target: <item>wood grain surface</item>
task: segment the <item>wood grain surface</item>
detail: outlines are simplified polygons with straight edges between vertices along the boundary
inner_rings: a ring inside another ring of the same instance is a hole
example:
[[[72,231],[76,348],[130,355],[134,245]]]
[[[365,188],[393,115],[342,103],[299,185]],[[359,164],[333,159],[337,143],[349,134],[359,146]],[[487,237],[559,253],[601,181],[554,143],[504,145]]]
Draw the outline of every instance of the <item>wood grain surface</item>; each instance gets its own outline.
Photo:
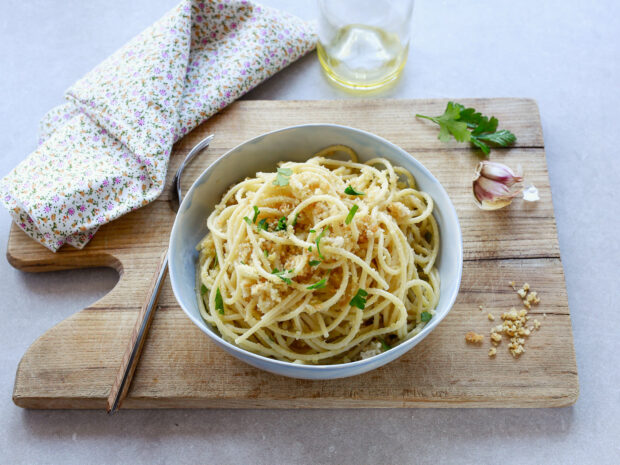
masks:
[[[123,408],[193,408],[216,407],[247,408],[450,407],[546,407],[570,405],[576,401],[579,389],[569,310],[558,242],[537,103],[526,99],[466,99],[461,102],[498,117],[502,128],[511,129],[519,138],[511,149],[493,149],[493,159],[524,168],[526,179],[538,187],[542,201],[531,205],[518,200],[509,207],[496,212],[480,211],[471,200],[471,176],[480,157],[465,144],[438,142],[436,125],[415,119],[414,114],[441,115],[447,100],[380,100],[332,101],[238,101],[191,132],[174,146],[167,182],[189,149],[209,132],[216,135],[212,145],[186,171],[184,190],[216,158],[245,140],[274,129],[303,123],[336,123],[367,130],[396,143],[422,162],[444,185],[456,207],[463,233],[465,260],[460,294],[451,312],[429,336],[406,355],[384,367],[356,377],[329,381],[310,381],[285,378],[256,370],[219,349],[182,313],[166,281],[143,353]],[[13,397],[15,404],[29,408],[104,408],[137,316],[160,256],[167,244],[174,215],[165,189],[160,199],[101,228],[89,245],[81,251],[65,246],[56,255],[30,239],[13,224],[6,257],[14,267],[33,272],[96,266],[114,267],[120,274],[119,282],[107,296],[47,331],[31,345],[18,366]],[[513,360],[503,340],[494,359],[488,358],[488,335],[480,348],[466,344],[463,336],[471,329],[486,335],[494,323],[487,320],[487,312],[498,315],[521,303],[508,283],[513,280],[520,284],[527,282],[541,295],[541,304],[530,312],[543,324],[527,341],[525,355]]]

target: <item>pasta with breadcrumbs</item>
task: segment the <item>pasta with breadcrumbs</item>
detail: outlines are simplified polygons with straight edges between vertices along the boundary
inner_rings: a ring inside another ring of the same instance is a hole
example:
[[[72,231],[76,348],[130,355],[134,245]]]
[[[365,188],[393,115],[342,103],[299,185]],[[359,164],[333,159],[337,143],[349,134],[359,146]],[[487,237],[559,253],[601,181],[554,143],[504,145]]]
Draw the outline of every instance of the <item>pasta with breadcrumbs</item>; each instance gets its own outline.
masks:
[[[347,363],[376,355],[415,336],[433,316],[439,297],[439,276],[435,264],[439,248],[439,231],[433,215],[433,200],[428,194],[417,189],[414,177],[406,170],[378,157],[361,163],[353,150],[344,146],[330,146],[303,163],[282,162],[276,172],[259,173],[236,184],[228,190],[207,220],[208,233],[197,247],[199,254],[196,277],[197,296],[202,317],[227,341],[253,353],[284,361],[309,364]],[[333,156],[341,153],[349,155],[351,161],[343,161]]]

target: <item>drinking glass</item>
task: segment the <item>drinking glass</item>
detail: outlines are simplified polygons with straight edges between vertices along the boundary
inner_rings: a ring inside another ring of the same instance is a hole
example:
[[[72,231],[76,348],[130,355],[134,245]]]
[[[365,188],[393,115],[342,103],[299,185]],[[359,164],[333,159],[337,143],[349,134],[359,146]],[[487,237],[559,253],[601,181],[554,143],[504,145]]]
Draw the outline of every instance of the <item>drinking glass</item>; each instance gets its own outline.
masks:
[[[411,20],[414,0],[317,0],[319,9],[319,41],[317,47],[319,60],[328,77],[346,87],[358,90],[376,89],[396,79],[404,68],[407,59],[411,28]]]

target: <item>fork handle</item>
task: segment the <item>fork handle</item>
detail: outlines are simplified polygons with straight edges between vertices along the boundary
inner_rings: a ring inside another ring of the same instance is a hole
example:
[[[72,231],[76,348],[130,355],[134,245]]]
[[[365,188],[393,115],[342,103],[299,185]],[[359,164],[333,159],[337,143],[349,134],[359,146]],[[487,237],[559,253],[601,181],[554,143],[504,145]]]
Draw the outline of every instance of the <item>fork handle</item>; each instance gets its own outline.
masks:
[[[118,409],[126,396],[133,377],[134,372],[139,360],[144,343],[155,312],[154,310],[168,269],[168,254],[166,249],[162,255],[157,268],[147,292],[147,298],[141,308],[134,327],[131,333],[131,337],[124,354],[118,372],[107,401],[107,409],[108,413],[112,413]]]

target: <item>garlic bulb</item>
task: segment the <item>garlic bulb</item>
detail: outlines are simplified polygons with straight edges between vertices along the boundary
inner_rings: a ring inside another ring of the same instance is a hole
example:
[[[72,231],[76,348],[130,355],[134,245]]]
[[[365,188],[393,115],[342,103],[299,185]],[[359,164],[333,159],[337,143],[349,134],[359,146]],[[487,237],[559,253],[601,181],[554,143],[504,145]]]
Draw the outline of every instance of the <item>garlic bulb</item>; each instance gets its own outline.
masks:
[[[521,175],[514,172],[507,166],[500,163],[487,161],[483,161],[478,165],[473,182],[473,193],[476,204],[483,210],[494,210],[502,208],[510,204],[514,198],[522,192],[523,188],[523,179]]]

